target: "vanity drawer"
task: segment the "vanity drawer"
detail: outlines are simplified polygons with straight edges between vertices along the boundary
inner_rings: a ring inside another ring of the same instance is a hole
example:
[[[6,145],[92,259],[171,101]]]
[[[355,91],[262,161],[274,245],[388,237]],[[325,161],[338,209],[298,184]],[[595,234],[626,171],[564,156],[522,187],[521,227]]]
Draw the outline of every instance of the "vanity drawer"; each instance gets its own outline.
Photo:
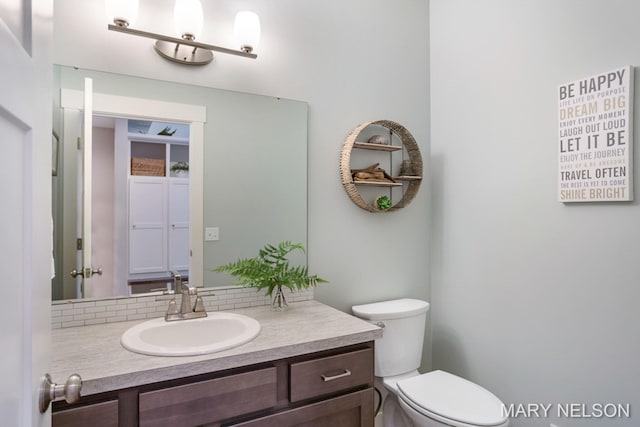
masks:
[[[235,427],[325,427],[329,426],[342,427],[369,427],[374,425],[374,389],[370,387],[365,389],[308,404],[261,417],[256,419],[231,425]]]
[[[295,402],[315,397],[350,389],[361,386],[372,385],[374,378],[374,355],[373,348],[364,349],[290,364],[290,401]]]
[[[228,418],[276,406],[277,392],[277,378],[275,366],[263,369],[229,376],[140,394],[139,399],[139,425],[153,427],[172,426],[193,426],[211,423]]]

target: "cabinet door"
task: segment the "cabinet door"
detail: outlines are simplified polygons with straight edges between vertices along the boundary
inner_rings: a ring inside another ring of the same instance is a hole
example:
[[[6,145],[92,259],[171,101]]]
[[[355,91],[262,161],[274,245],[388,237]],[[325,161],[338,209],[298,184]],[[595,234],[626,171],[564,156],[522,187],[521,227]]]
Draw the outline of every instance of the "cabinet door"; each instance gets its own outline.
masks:
[[[274,407],[276,403],[277,391],[277,376],[275,367],[269,367],[263,369],[195,383],[153,391],[141,393],[139,397],[139,427],[188,427],[199,426],[209,423],[217,423],[222,420]]]
[[[169,214],[169,249],[169,270],[189,270],[189,183],[188,179],[182,178],[172,178],[169,182],[169,204],[168,208]]]
[[[129,200],[129,270],[130,274],[161,272],[167,271],[167,213],[166,178],[144,177],[130,177]]]
[[[84,427],[88,426],[95,427],[118,427],[118,401],[110,401],[77,408],[69,409],[58,412],[52,413],[52,427]]]
[[[373,412],[374,398],[373,387],[367,389],[297,408],[245,422],[231,425],[235,427],[320,427],[330,426],[335,427],[372,427],[374,422]]]

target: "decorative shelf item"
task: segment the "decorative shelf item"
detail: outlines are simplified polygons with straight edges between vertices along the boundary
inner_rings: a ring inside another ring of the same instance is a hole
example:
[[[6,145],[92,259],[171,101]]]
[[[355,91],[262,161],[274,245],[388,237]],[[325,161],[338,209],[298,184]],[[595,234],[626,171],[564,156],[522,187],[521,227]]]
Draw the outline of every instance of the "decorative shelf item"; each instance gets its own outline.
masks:
[[[378,120],[360,124],[350,132],[343,145],[340,162],[341,181],[347,194],[354,203],[361,208],[373,213],[390,212],[407,206],[418,192],[422,180],[423,166],[422,158],[416,140],[404,126],[389,120]],[[389,157],[389,172],[375,164],[363,169],[352,169],[351,164],[352,150],[356,149],[386,152]],[[383,210],[377,207],[377,198],[367,203],[362,196],[358,187],[388,187],[391,206]],[[358,139],[364,139],[360,136],[369,127],[385,128],[389,134],[389,138],[376,134],[369,138],[366,142]],[[397,174],[393,175],[393,164],[397,161],[393,157],[395,152],[401,152],[395,156],[402,156]],[[392,191],[403,191],[401,197],[392,197],[391,190],[396,187],[401,187],[401,189]],[[389,144],[380,143],[384,140]]]
[[[377,210],[385,211],[391,208],[392,206],[392,202],[391,200],[388,196],[384,195],[376,198],[373,205]]]
[[[131,160],[131,175],[144,176],[165,176],[165,160],[163,159],[142,158],[138,157],[132,157]]]
[[[378,167],[380,163],[376,163],[366,168],[360,169],[351,169],[351,175],[354,182],[358,184],[363,183],[383,184],[385,185],[396,184],[396,181],[383,169]]]
[[[375,135],[371,137],[370,137],[368,141],[368,143],[375,144],[389,145],[390,144],[390,140],[386,136],[380,135]]]

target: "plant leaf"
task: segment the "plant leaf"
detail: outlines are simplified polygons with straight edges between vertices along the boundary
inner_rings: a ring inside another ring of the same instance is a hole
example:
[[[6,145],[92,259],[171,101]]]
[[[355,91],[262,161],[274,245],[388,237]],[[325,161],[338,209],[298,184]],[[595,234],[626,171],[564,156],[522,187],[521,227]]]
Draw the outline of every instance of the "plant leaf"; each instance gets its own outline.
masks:
[[[290,267],[287,255],[296,250],[306,253],[304,246],[300,243],[293,243],[289,241],[283,241],[276,245],[268,244],[258,251],[258,257],[241,259],[218,267],[211,271],[226,273],[237,278],[235,284],[247,287],[253,287],[259,290],[265,290],[267,295],[271,296],[274,290],[279,286],[283,286],[293,291],[303,289],[314,286],[318,283],[329,283],[316,275],[309,276],[307,266],[303,265]]]

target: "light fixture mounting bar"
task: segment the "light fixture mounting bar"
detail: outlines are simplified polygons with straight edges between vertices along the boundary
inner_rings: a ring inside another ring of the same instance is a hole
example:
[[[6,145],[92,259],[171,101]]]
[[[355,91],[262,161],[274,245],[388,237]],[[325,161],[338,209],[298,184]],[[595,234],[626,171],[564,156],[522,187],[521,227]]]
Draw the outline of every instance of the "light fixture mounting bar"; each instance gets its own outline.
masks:
[[[239,50],[230,49],[213,45],[183,39],[175,37],[171,37],[159,34],[111,24],[108,25],[108,30],[144,37],[156,40],[174,43],[178,45],[185,45],[197,48],[229,54],[253,59],[257,59],[257,55]]]

